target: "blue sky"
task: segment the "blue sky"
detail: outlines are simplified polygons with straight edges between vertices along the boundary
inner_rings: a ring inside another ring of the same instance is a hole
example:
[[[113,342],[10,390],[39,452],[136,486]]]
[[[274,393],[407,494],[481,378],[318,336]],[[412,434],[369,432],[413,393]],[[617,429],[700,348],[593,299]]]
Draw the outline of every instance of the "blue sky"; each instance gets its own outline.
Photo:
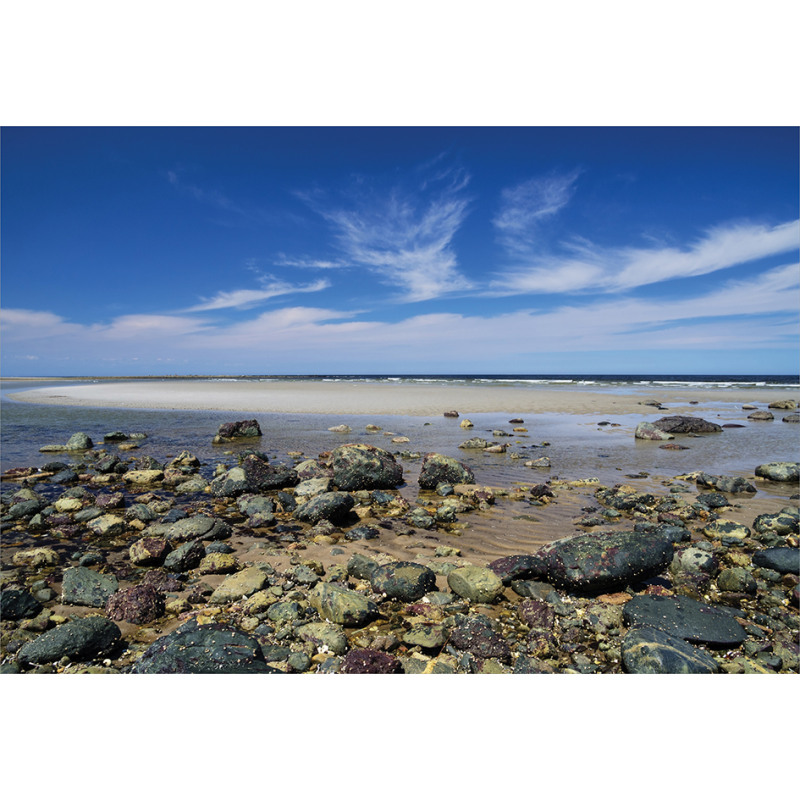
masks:
[[[1,351],[3,375],[419,373],[797,373],[800,295],[797,128],[303,127],[160,128],[4,127],[0,133],[2,194]]]

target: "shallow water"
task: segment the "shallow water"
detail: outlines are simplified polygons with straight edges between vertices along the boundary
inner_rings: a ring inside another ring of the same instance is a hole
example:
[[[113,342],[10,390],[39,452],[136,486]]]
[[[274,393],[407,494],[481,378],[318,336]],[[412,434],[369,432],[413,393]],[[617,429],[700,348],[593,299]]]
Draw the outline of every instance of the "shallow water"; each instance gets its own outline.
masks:
[[[292,462],[286,453],[297,450],[312,458],[348,441],[367,442],[392,451],[437,452],[458,458],[474,469],[477,482],[506,487],[518,481],[533,483],[556,477],[568,480],[593,477],[609,485],[626,480],[625,475],[646,472],[654,476],[668,477],[699,470],[713,474],[751,477],[758,463],[800,459],[800,426],[780,421],[786,412],[776,411],[774,422],[750,422],[733,392],[730,401],[695,405],[692,413],[720,424],[737,423],[745,426],[697,437],[678,436],[675,440],[690,449],[679,451],[659,449],[659,443],[634,440],[634,427],[643,420],[652,421],[670,413],[652,408],[652,413],[620,415],[548,413],[523,415],[526,433],[493,439],[492,430],[513,431],[508,412],[470,414],[473,429],[460,428],[461,418],[407,416],[223,412],[213,411],[101,409],[14,402],[13,392],[55,385],[51,382],[17,381],[0,383],[0,413],[2,417],[0,465],[3,471],[16,466],[40,466],[50,460],[71,460],[67,453],[39,453],[41,445],[63,443],[76,431],[84,431],[101,447],[103,435],[111,431],[144,432],[149,436],[131,455],[151,455],[161,462],[187,449],[204,461],[203,474],[209,477],[216,463],[234,464],[236,450],[245,446],[215,446],[210,443],[221,422],[256,417],[265,435],[256,446],[275,460]],[[508,453],[496,455],[458,448],[463,441],[476,436],[508,445]],[[420,461],[403,459],[407,485],[415,485]],[[529,469],[524,461],[549,456],[551,469]],[[353,428],[350,434],[334,434],[327,429],[343,423]],[[760,491],[788,495],[790,487],[771,486]],[[388,433],[409,437],[409,443],[393,444]],[[366,424],[380,425],[382,432],[366,433]]]

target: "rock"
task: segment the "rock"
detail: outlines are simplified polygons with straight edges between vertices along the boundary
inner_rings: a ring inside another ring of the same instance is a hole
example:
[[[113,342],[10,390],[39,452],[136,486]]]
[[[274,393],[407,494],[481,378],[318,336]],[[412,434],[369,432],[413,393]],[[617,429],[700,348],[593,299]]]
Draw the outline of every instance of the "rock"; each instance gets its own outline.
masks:
[[[353,498],[348,492],[336,491],[338,492],[326,492],[313,497],[295,509],[294,516],[299,520],[313,525],[323,520],[335,521],[344,519],[356,503]]]
[[[141,625],[154,621],[165,614],[165,596],[152,585],[139,585],[118,591],[109,597],[105,608],[107,617],[112,620],[129,622],[135,624]]]
[[[482,616],[468,617],[453,629],[450,638],[450,643],[455,647],[482,659],[495,658],[505,663],[509,663],[511,659],[510,647],[503,637],[492,629],[488,619]]]
[[[555,541],[541,548],[536,554],[545,566],[547,579],[556,586],[582,592],[595,593],[621,587],[659,573],[670,564],[673,557],[673,544],[670,536],[662,532],[615,531],[610,533],[594,532]]]
[[[348,425],[344,424],[339,425],[328,428],[329,432],[340,433],[351,433],[352,429]]]
[[[751,595],[755,595],[757,590],[757,584],[752,574],[747,570],[741,567],[733,567],[721,571],[717,577],[717,586],[722,592],[742,593]]]
[[[215,623],[199,625],[196,620],[191,620],[175,631],[155,641],[145,652],[132,669],[133,674],[222,674],[265,673],[280,674],[280,670],[267,666],[261,647],[255,638],[231,626]]]
[[[742,477],[736,477],[716,476],[701,472],[696,477],[696,483],[701,486],[708,487],[730,494],[743,493],[754,493],[757,491],[755,487]]]
[[[319,652],[329,652],[335,655],[344,655],[348,647],[346,635],[340,626],[327,622],[317,622],[303,625],[294,631],[298,639],[313,644]]]
[[[349,560],[347,566],[347,573],[354,578],[361,580],[370,580],[374,572],[379,568],[379,564],[372,559],[362,554],[356,553]]]
[[[281,464],[272,465],[255,455],[247,455],[240,465],[229,470],[212,481],[210,485],[212,495],[216,497],[234,497],[249,492],[260,492],[297,485],[298,477],[294,469]]]
[[[656,628],[650,627],[638,627],[628,632],[622,643],[621,651],[624,667],[627,673],[648,674],[710,674],[720,672],[717,664],[713,657],[679,638]]]
[[[166,556],[164,563],[165,569],[178,572],[184,572],[197,567],[205,556],[205,549],[203,544],[199,541],[190,541],[180,545]]]
[[[333,482],[331,478],[325,477],[319,477],[306,480],[298,484],[295,488],[295,497],[298,502],[302,501],[319,494],[331,491],[333,487]]]
[[[514,555],[500,558],[492,562],[488,566],[501,580],[506,587],[514,580],[544,576],[546,571],[543,563],[534,555]]]
[[[419,623],[414,625],[407,631],[403,634],[402,639],[403,643],[411,647],[417,646],[426,649],[441,649],[447,641],[448,631],[443,624],[435,623]]]
[[[770,421],[774,420],[774,415],[768,411],[760,410],[752,413],[748,415],[747,419],[754,421]]]
[[[541,457],[531,461],[526,462],[525,465],[526,467],[539,469],[546,469],[551,467],[551,461],[549,457]]]
[[[344,674],[403,674],[402,663],[396,658],[382,651],[371,649],[353,649],[346,655],[339,671]]]
[[[667,416],[658,420],[653,423],[655,427],[665,432],[675,434],[717,432],[722,430],[721,426],[715,423],[699,418],[684,416]]]
[[[403,470],[401,465],[396,462],[392,454],[380,448],[364,444],[348,444],[336,448],[332,451],[330,460],[335,484],[343,491],[355,491],[367,489],[386,489],[398,486],[403,483]]]
[[[162,533],[171,542],[180,542],[201,540],[210,541],[230,538],[232,531],[231,526],[223,520],[203,514],[195,514],[194,516],[181,518],[172,523],[164,523],[148,528],[147,532],[157,532],[160,536]]]
[[[501,596],[504,587],[502,581],[492,569],[475,566],[466,566],[454,570],[448,574],[447,579],[450,589],[461,597],[473,603],[487,604],[492,603]]]
[[[746,632],[730,613],[686,597],[678,596],[674,597],[638,595],[630,600],[624,607],[623,616],[627,625],[639,627],[654,627],[686,640],[720,647],[735,646],[742,643],[746,638]]]
[[[753,523],[753,528],[756,532],[761,533],[773,532],[778,535],[783,536],[794,534],[800,534],[800,513],[797,508],[789,506],[774,514],[764,514],[757,516]]]
[[[104,575],[83,566],[76,566],[64,571],[62,582],[62,602],[66,604],[82,605],[100,608],[104,607],[108,599],[118,588],[118,580],[112,575]]]
[[[436,453],[428,453],[423,458],[418,482],[421,489],[434,490],[440,483],[457,484],[475,484],[474,474],[470,468],[453,458]]]
[[[0,619],[5,620],[17,620],[35,617],[42,609],[41,603],[32,595],[27,591],[23,589],[15,589],[11,588],[0,591]]]
[[[413,562],[397,561],[379,567],[372,572],[370,580],[374,592],[407,602],[412,602],[421,598],[430,591],[436,589],[436,576],[432,570],[422,565]]]
[[[79,451],[93,449],[93,444],[92,440],[86,433],[79,432],[72,435],[67,442],[64,449],[68,451]]]
[[[788,414],[783,417],[782,421],[785,423],[800,423],[800,413],[791,413],[793,414]]]
[[[473,423],[468,419],[465,419],[460,422],[460,427],[466,429],[474,427]]]
[[[423,508],[419,507],[414,507],[406,516],[406,521],[412,526],[428,530],[434,527],[436,523],[436,519]]]
[[[719,567],[719,560],[712,552],[696,547],[688,547],[680,551],[676,552],[670,566],[670,572],[674,575],[685,573],[709,575],[713,575]]]
[[[755,468],[755,476],[778,482],[797,482],[800,478],[800,462],[771,462],[769,463],[760,465]]]
[[[145,485],[162,481],[164,477],[164,472],[160,469],[139,469],[127,471],[122,478],[126,482],[141,485]]]
[[[212,594],[209,601],[213,605],[223,605],[240,600],[244,597],[248,597],[262,590],[268,583],[268,577],[262,570],[255,566],[251,566],[243,569],[225,578]]]
[[[733,521],[720,518],[712,522],[702,529],[702,533],[708,537],[714,539],[726,539],[735,540],[740,542],[751,535],[751,530],[744,525]]]
[[[234,556],[227,553],[212,552],[204,556],[197,568],[200,574],[228,574],[236,571],[239,566]]]
[[[309,592],[308,599],[313,608],[327,621],[347,626],[359,627],[368,623],[378,616],[378,609],[374,602],[358,593],[332,583],[319,583]]]
[[[555,623],[555,611],[548,603],[540,599],[530,598],[521,602],[517,609],[518,616],[530,629],[543,629],[548,630],[553,628]]]
[[[263,436],[258,421],[254,420],[248,420],[224,423],[219,426],[218,431],[211,443],[217,444],[226,443],[240,439],[254,438]]]
[[[798,405],[796,401],[791,399],[775,401],[769,404],[768,408],[774,409],[791,410],[798,408]]]
[[[637,425],[634,433],[635,439],[650,440],[656,440],[656,441],[673,439],[675,437],[670,433],[666,432],[657,427],[654,423],[646,422],[642,422]]]
[[[452,411],[448,411],[444,412],[443,416],[445,417],[454,418],[458,418],[459,416],[459,412],[454,410],[450,410]]]
[[[19,664],[43,664],[56,662],[65,657],[73,661],[85,661],[113,653],[121,640],[121,631],[115,623],[103,617],[95,616],[74,620],[61,624],[22,646],[16,658]]]
[[[135,564],[141,566],[153,566],[161,564],[169,553],[171,548],[166,539],[159,537],[145,537],[133,543],[129,549],[129,558]]]
[[[459,448],[464,449],[477,449],[482,450],[487,448],[490,444],[487,440],[480,437],[474,437],[459,445]]]
[[[752,557],[752,563],[756,566],[773,570],[782,574],[800,574],[800,550],[792,547],[774,547],[755,552]]]
[[[17,566],[26,565],[35,568],[51,566],[57,566],[60,562],[60,558],[57,552],[50,548],[44,547],[40,547],[15,553],[12,559],[12,563]]]

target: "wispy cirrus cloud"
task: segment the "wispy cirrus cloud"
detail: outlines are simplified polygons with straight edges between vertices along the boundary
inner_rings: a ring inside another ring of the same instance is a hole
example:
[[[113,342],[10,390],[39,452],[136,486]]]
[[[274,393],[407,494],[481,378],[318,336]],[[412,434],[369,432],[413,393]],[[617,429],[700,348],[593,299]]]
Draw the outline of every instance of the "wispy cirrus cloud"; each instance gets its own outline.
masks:
[[[360,179],[342,196],[332,200],[328,192],[318,191],[295,193],[330,225],[336,246],[344,256],[338,260],[298,259],[293,265],[326,268],[349,266],[365,268],[380,277],[382,281],[400,289],[399,301],[412,302],[434,299],[443,295],[470,289],[473,283],[460,271],[453,241],[467,214],[469,199],[465,192],[470,176],[460,168],[440,168],[433,175],[419,176],[416,184],[409,188],[396,184],[387,189],[381,189],[365,179]]]
[[[204,299],[201,303],[182,310],[186,312],[201,312],[235,308],[241,310],[248,309],[273,298],[290,294],[316,292],[324,290],[330,286],[330,282],[322,278],[309,284],[294,284],[268,276],[262,276],[260,281],[262,285],[260,289],[240,289],[229,291],[220,291],[213,298]]]
[[[493,219],[493,224],[497,232],[499,241],[509,254],[516,257],[525,257],[530,255],[537,246],[541,225],[567,205],[574,192],[575,183],[581,173],[577,169],[563,174],[553,173],[547,176],[531,178],[512,187],[505,188],[501,193],[500,209]]]
[[[674,279],[696,277],[761,259],[797,250],[800,245],[800,219],[772,226],[749,223],[735,223],[717,226],[706,231],[700,238],[683,248],[661,245],[645,248],[622,247],[616,248],[600,248],[582,240],[565,245],[569,255],[545,254],[529,259],[527,263],[512,267],[492,281],[491,289],[494,294],[579,292],[590,289],[613,293]]]

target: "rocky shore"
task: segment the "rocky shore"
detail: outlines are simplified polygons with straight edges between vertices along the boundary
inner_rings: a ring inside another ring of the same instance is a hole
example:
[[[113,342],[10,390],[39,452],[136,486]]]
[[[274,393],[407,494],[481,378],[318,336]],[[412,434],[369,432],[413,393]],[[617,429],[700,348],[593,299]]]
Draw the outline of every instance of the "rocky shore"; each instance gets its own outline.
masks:
[[[547,480],[546,464],[530,463],[532,481],[503,487],[479,485],[470,466],[443,454],[394,451],[352,441],[308,459],[298,451],[277,462],[262,452],[258,420],[237,420],[208,435],[236,464],[204,464],[187,450],[162,463],[134,451],[147,434],[112,431],[98,445],[80,431],[62,445],[42,445],[53,459],[40,468],[20,467],[2,475],[1,673],[313,673],[450,674],[473,673],[799,673],[798,600],[800,525],[797,463],[754,464],[752,477],[688,473],[663,479],[657,491],[644,491],[627,483],[605,486],[590,477],[574,481]],[[521,518],[540,509],[566,507],[577,492],[587,500],[569,535],[522,553],[481,561],[465,558],[458,542],[473,518]],[[668,418],[636,433],[637,437],[680,441],[682,436],[715,435],[715,429]],[[792,487],[767,513],[747,515],[751,496],[762,486]],[[413,486],[407,485],[404,464],[413,458],[419,467]],[[481,440],[481,448],[506,447]],[[411,550],[426,556],[402,557]]]

